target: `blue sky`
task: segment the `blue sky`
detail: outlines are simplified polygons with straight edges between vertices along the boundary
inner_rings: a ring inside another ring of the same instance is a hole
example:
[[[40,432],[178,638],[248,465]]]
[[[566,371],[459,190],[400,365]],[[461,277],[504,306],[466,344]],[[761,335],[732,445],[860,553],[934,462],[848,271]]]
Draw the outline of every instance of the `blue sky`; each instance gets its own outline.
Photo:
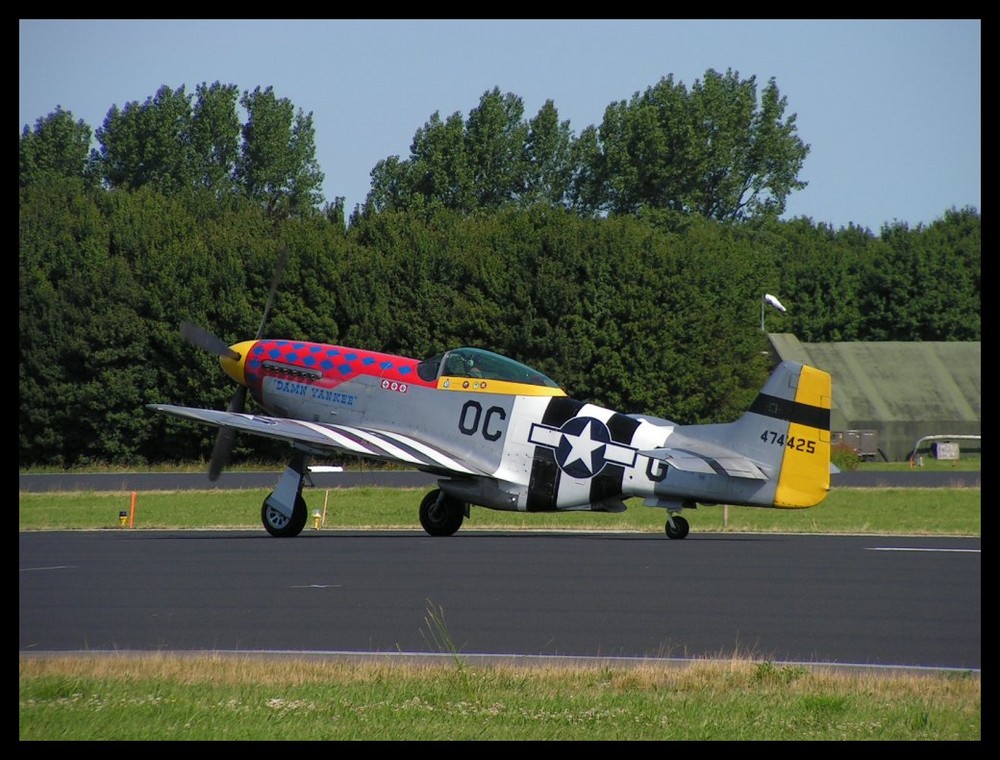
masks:
[[[878,232],[884,223],[930,224],[952,207],[981,209],[981,20],[141,20],[19,20],[19,133],[60,106],[97,130],[112,106],[149,99],[163,85],[193,93],[197,84],[219,81],[244,91],[267,86],[313,118],[325,200],[344,195],[348,213],[367,196],[375,163],[394,154],[407,159],[413,136],[437,111],[443,119],[458,111],[465,117],[493,87],[520,97],[529,119],[550,99],[575,134],[600,122],[609,103],[629,99],[668,75],[690,87],[710,69],[756,78],[760,90],[772,76],[787,102],[786,115],[796,113],[798,135],[811,149],[799,178],[810,184],[789,197],[785,218],[803,217],[838,228],[853,224]]]

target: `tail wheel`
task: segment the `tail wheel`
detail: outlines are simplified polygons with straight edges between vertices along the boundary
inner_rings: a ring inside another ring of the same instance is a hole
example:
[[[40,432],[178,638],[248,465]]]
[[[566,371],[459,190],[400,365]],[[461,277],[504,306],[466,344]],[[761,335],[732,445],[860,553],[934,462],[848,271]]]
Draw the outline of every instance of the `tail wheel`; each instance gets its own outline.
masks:
[[[307,521],[307,507],[304,498],[301,493],[297,495],[291,519],[269,504],[267,498],[263,503],[261,511],[261,521],[267,532],[276,537],[295,537],[301,533]]]
[[[667,521],[665,527],[666,536],[671,539],[683,539],[689,534],[689,524],[687,520],[679,515],[675,515],[670,517]]]
[[[464,517],[465,505],[460,501],[445,494],[440,489],[435,489],[427,494],[423,499],[420,506],[419,514],[421,525],[430,536],[451,536],[461,527]]]

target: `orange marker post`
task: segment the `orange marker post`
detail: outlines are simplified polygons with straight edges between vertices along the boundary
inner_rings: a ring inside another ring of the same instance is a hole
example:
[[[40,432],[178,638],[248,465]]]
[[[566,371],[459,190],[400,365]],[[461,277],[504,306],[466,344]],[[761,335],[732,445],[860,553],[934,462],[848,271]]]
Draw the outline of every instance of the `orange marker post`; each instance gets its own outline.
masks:
[[[129,523],[130,528],[134,527],[134,523],[136,500],[137,495],[134,490],[131,495],[131,505]]]

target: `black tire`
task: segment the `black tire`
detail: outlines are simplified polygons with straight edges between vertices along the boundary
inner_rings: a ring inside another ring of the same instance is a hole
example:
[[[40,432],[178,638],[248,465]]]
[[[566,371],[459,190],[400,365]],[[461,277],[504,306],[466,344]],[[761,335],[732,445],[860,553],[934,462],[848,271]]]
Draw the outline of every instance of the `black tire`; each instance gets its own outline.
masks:
[[[665,526],[665,531],[668,538],[680,540],[685,538],[689,532],[689,524],[686,519],[678,515],[672,517],[672,524],[670,519],[668,519]]]
[[[301,493],[297,495],[293,513],[290,519],[274,508],[269,505],[267,499],[263,502],[261,510],[261,521],[268,533],[278,538],[295,537],[301,533],[307,521],[307,505]]]
[[[450,536],[457,532],[463,523],[465,506],[462,502],[442,493],[438,488],[427,494],[423,499],[420,506],[419,514],[421,525],[428,534],[435,537]]]

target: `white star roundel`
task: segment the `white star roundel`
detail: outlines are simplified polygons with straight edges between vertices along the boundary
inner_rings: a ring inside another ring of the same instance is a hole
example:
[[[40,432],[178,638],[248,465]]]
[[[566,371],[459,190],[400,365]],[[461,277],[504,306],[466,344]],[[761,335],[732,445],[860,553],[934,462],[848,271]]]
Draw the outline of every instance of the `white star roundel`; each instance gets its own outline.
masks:
[[[603,421],[591,417],[576,417],[566,421],[559,429],[537,423],[533,424],[529,436],[529,442],[552,449],[560,469],[572,478],[589,479],[600,473],[608,463],[633,467],[636,456],[636,449],[612,441],[610,432]]]

